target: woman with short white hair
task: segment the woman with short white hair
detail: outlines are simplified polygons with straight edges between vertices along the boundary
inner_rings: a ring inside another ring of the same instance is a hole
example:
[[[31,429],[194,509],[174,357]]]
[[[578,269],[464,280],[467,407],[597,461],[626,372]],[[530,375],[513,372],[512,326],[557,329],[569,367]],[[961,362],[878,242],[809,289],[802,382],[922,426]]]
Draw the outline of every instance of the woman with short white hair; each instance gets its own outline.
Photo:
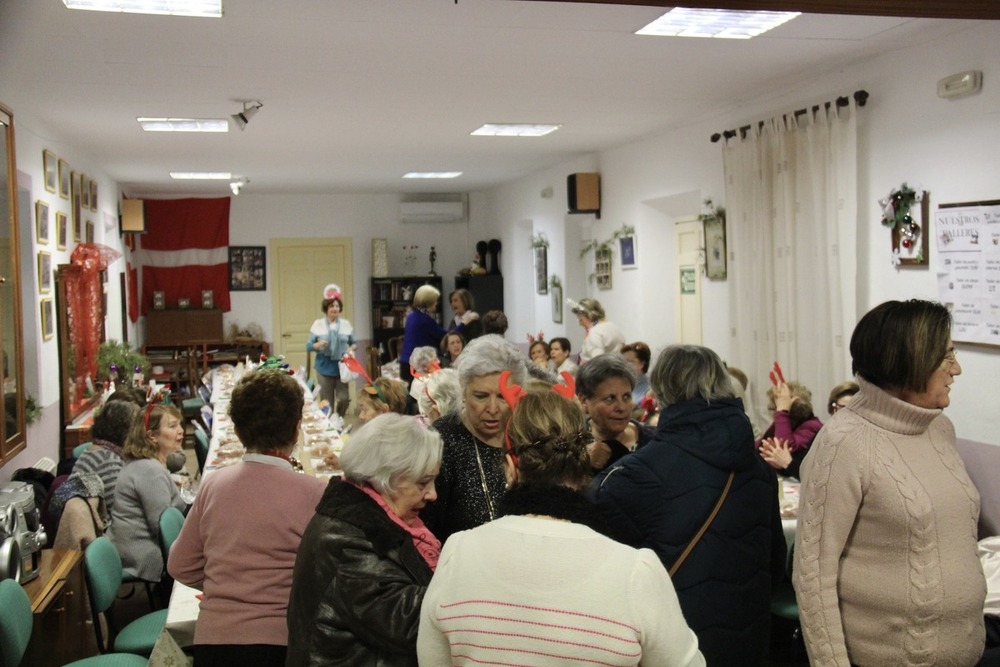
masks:
[[[288,612],[289,643],[287,665],[346,664],[416,665],[416,641],[421,603],[439,556],[441,544],[420,520],[419,511],[436,497],[435,482],[441,460],[441,438],[412,417],[389,413],[376,417],[350,439],[340,457],[345,479],[332,480],[304,534],[296,561]]]
[[[426,379],[423,390],[417,398],[421,415],[431,424],[444,416],[455,412],[461,407],[461,393],[457,370],[448,368],[432,373]]]
[[[524,385],[527,376],[526,365],[528,361],[516,346],[495,334],[488,334],[472,340],[459,358],[457,369],[462,399],[462,408],[434,422],[444,444],[441,469],[437,484],[439,498],[427,508],[423,519],[442,542],[455,532],[472,528],[492,520],[497,516],[497,506],[505,488],[503,469],[503,432],[510,411],[500,392],[499,378],[503,371],[511,371],[513,383]]]

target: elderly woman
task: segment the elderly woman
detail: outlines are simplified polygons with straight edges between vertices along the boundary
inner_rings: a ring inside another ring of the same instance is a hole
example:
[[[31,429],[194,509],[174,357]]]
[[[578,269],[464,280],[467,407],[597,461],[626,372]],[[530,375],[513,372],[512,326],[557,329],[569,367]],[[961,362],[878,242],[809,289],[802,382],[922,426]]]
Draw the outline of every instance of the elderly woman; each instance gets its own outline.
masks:
[[[458,372],[454,369],[448,368],[433,373],[427,377],[423,392],[418,398],[418,403],[421,416],[429,423],[433,423],[442,417],[457,411],[461,405],[461,392],[458,377]]]
[[[313,352],[316,357],[314,365],[320,387],[320,396],[328,402],[339,415],[344,416],[350,404],[348,384],[341,381],[339,367],[340,361],[344,354],[353,349],[355,342],[352,325],[347,319],[340,316],[343,310],[343,305],[338,288],[331,292],[335,295],[322,300],[321,309],[325,316],[312,323],[306,345],[307,351]]]
[[[375,379],[373,383],[365,386],[358,394],[358,417],[360,422],[365,425],[379,415],[391,412],[402,414],[407,414],[407,396],[405,386],[401,381],[382,376]]]
[[[460,354],[467,344],[467,340],[462,333],[455,331],[449,331],[442,340],[440,344],[441,356],[444,361],[445,366],[453,366],[457,361]]]
[[[445,445],[438,485],[438,500],[427,508],[423,519],[442,542],[455,532],[475,527],[496,518],[498,504],[505,487],[503,472],[503,431],[510,410],[500,393],[499,380],[502,371],[512,371],[514,383],[523,385],[526,378],[526,360],[517,347],[495,334],[486,334],[472,341],[463,353],[457,367],[463,402],[459,412],[446,415],[434,423]]]
[[[454,327],[461,327],[466,341],[474,339],[483,333],[479,315],[475,310],[475,300],[473,295],[468,289],[460,288],[450,293],[449,302],[455,314],[454,321]]]
[[[304,400],[302,388],[289,374],[276,370],[263,370],[245,375],[233,389],[229,412],[237,436],[246,449],[242,464],[221,468],[205,479],[168,560],[168,573],[177,580],[204,592],[194,636],[194,665],[284,665],[288,636],[286,618],[294,562],[303,533],[327,485],[322,481],[296,472],[288,459],[296,444]]]
[[[123,445],[134,421],[141,409],[135,402],[119,400],[108,401],[99,411],[95,417],[92,429],[93,444],[82,454],[73,467],[73,473],[96,473],[103,482],[105,504],[109,512],[113,509],[115,490],[120,472],[124,464],[123,453]]]
[[[550,345],[543,340],[540,339],[532,341],[529,347],[529,357],[532,363],[537,367],[551,373],[555,373],[555,364],[551,361],[550,350]]]
[[[812,392],[798,381],[787,382],[780,382],[768,389],[768,408],[774,415],[772,424],[767,428],[758,444],[759,451],[765,460],[781,475],[799,477],[801,464],[818,432],[822,427],[821,421],[815,416],[811,402]]]
[[[578,367],[571,357],[571,343],[566,337],[554,337],[550,343],[550,356],[555,366],[555,373],[560,374],[567,371],[574,379],[577,374]]]
[[[915,300],[885,302],[862,316],[849,342],[853,368],[860,390],[846,407],[839,410],[821,431],[804,462],[793,575],[804,638],[812,666],[929,665],[975,665],[984,649],[983,608],[986,586],[977,554],[978,494],[955,447],[955,430],[943,411],[950,403],[950,387],[962,370],[951,341],[951,315],[940,303]]]
[[[412,304],[412,309],[406,317],[402,348],[400,352],[400,378],[409,385],[413,378],[410,368],[411,356],[417,348],[425,346],[437,347],[447,332],[438,322],[437,313],[441,294],[433,285],[421,285],[414,293]]]
[[[636,382],[632,392],[633,402],[637,409],[650,389],[649,384],[648,372],[651,360],[651,351],[648,345],[642,341],[624,345],[620,349],[621,354],[632,367],[636,375]]]
[[[590,297],[582,299],[570,309],[577,316],[578,322],[584,329],[586,333],[580,354],[580,361],[581,365],[601,355],[611,353],[617,353],[625,342],[623,334],[615,324],[605,319],[605,312],[599,301]]]
[[[168,455],[182,448],[184,436],[184,427],[181,420],[181,413],[173,406],[152,403],[135,415],[123,448],[124,464],[117,478],[114,507],[111,513],[112,522],[108,535],[120,553],[125,573],[145,581],[160,582],[164,564],[159,543],[159,515],[168,507],[173,506],[183,510],[187,507],[165,465]]]
[[[289,642],[287,667],[325,664],[399,666],[417,666],[416,645],[421,602],[440,553],[440,543],[423,524],[417,513],[435,497],[435,481],[441,461],[441,441],[437,433],[422,426],[416,418],[387,413],[373,420],[351,438],[340,457],[345,480],[332,480],[306,530],[296,562],[288,614]]]
[[[594,472],[602,470],[628,453],[646,445],[653,437],[654,430],[633,419],[633,392],[636,380],[634,368],[621,356],[609,354],[597,358],[579,368],[576,380],[577,395],[588,417],[588,425],[595,441],[589,446]]]
[[[855,381],[845,381],[835,386],[830,393],[827,404],[828,414],[832,416],[838,411],[848,405],[853,398],[860,390],[860,386]]]
[[[500,504],[501,519],[453,536],[442,551],[440,563],[423,601],[417,651],[422,665],[450,665],[460,653],[468,664],[524,664],[524,656],[547,656],[544,664],[639,665],[662,667],[705,665],[694,635],[687,626],[666,570],[653,552],[624,546],[603,535],[600,518],[584,495],[591,476],[586,444],[591,438],[579,405],[553,391],[543,390],[522,395],[512,413],[505,450],[505,475],[510,487]],[[531,626],[544,628],[545,632],[524,632]]]
[[[776,475],[755,451],[752,431],[724,364],[712,350],[699,346],[679,345],[667,347],[660,355],[650,375],[651,387],[662,408],[655,436],[648,445],[627,456],[595,478],[592,493],[600,509],[627,545],[652,548],[670,573],[684,616],[696,634],[708,665],[722,667],[763,665],[769,646],[771,590],[784,574],[786,551],[779,513]]]

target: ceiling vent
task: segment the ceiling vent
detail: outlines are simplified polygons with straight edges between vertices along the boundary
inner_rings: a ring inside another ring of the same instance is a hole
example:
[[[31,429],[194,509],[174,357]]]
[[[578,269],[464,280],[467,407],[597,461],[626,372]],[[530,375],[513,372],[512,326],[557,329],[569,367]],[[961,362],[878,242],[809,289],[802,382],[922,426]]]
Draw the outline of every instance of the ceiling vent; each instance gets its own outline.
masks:
[[[463,195],[441,195],[440,198],[409,201],[401,201],[399,205],[399,218],[402,223],[454,223],[467,221],[467,198]]]

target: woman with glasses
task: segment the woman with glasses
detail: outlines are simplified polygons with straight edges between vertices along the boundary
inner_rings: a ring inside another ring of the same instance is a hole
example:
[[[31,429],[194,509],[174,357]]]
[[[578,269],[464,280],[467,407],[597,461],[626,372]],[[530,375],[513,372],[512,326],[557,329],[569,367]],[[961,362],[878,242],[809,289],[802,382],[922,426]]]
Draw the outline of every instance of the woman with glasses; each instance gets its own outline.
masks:
[[[810,390],[797,381],[782,382],[768,389],[768,408],[773,414],[772,424],[767,428],[757,445],[761,455],[779,474],[798,478],[801,464],[818,432],[823,426],[819,418],[815,416],[811,402],[812,394]]]
[[[961,371],[951,339],[951,314],[942,304],[912,300],[884,302],[862,317],[851,337],[852,366],[860,389],[847,406],[838,411],[820,433],[804,463],[793,576],[805,641],[812,666],[858,666],[975,665],[984,649],[983,607],[986,587],[977,552],[979,496],[956,449],[954,425],[942,412],[950,403],[951,386]]]
[[[852,399],[854,395],[860,391],[859,385],[853,381],[846,381],[837,385],[831,390],[828,402],[828,412],[831,416],[841,409],[847,406]]]
[[[442,551],[438,567],[424,598],[417,643],[420,665],[480,664],[647,665],[661,667],[700,666],[705,664],[696,639],[683,618],[671,580],[654,552],[627,547],[604,536],[601,520],[583,494],[592,476],[586,445],[592,438],[579,405],[552,390],[524,393],[504,382],[505,398],[516,404],[505,435],[504,472],[509,488],[499,505],[500,519],[452,536]]]

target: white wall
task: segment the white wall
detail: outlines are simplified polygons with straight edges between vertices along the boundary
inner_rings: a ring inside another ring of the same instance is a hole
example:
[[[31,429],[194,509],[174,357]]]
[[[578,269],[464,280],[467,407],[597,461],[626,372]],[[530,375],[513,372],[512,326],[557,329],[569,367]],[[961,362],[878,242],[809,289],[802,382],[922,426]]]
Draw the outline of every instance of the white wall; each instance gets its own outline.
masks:
[[[594,236],[605,239],[624,222],[637,228],[640,270],[621,272],[616,254],[612,291],[600,291],[588,284],[587,293],[599,299],[629,340],[642,339],[655,348],[674,340],[672,285],[675,249],[669,227],[673,219],[696,213],[700,200],[707,196],[724,205],[721,147],[708,141],[713,133],[865,89],[872,95],[859,116],[858,316],[884,300],[913,298],[936,299],[937,253],[931,252],[929,268],[897,270],[890,265],[889,234],[881,225],[877,200],[904,181],[929,189],[932,203],[1000,199],[1000,23],[986,22],[827,74],[809,72],[801,80],[779,83],[756,100],[742,101],[738,111],[598,154],[596,166],[602,177],[602,220],[595,224]],[[963,373],[954,386],[950,414],[959,436],[999,446],[1000,349],[959,345]],[[493,219],[507,223],[526,219],[555,228],[555,212],[540,210],[537,192],[543,185],[584,169],[574,160],[500,188],[489,197]],[[730,359],[730,332],[727,283],[704,281],[703,342]],[[936,98],[937,79],[970,68],[984,71],[984,91],[972,97],[949,101]],[[517,254],[513,271],[530,273],[530,254]],[[518,317],[518,328],[528,331],[535,325]],[[529,292],[518,291],[507,299],[531,298]],[[827,388],[813,388],[821,396]]]

